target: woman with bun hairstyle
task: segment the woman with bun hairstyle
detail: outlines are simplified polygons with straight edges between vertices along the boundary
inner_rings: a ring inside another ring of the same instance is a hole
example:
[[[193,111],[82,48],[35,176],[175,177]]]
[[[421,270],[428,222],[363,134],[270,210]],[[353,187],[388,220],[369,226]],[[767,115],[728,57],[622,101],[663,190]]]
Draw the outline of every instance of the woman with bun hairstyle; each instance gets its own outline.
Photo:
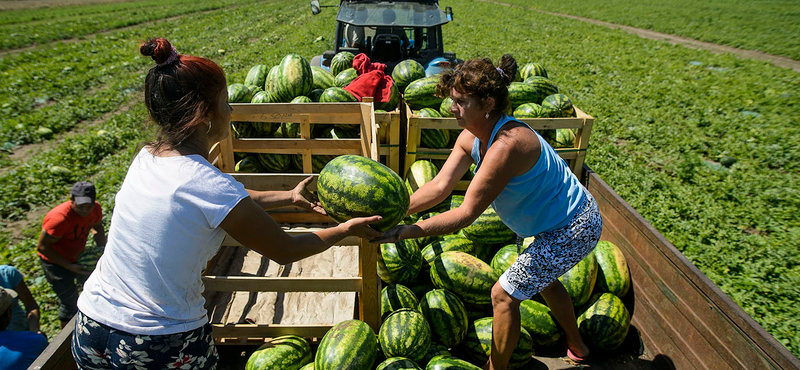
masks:
[[[303,235],[290,236],[263,210],[280,206],[295,205],[321,213],[325,212],[306,187],[312,178],[305,179],[291,191],[252,191],[211,165],[207,157],[212,144],[230,135],[231,108],[227,101],[227,82],[223,70],[210,59],[180,54],[164,37],[146,41],[140,48],[141,54],[152,58],[156,64],[148,73],[145,82],[145,101],[151,121],[158,126],[158,138],[143,147],[133,160],[116,198],[106,248],[78,301],[78,311],[71,349],[80,369],[142,368],[214,369],[218,360],[202,295],[201,273],[220,246],[226,233],[245,246],[280,264],[286,264],[324,251],[339,240],[352,235],[368,238],[380,236],[368,225],[380,220],[380,216],[355,218],[334,227]]]
[[[590,353],[579,333],[570,296],[557,278],[579,262],[593,250],[601,234],[602,222],[596,202],[553,149],[538,133],[525,124],[505,114],[509,109],[508,87],[518,68],[512,55],[505,54],[496,68],[490,59],[469,60],[456,67],[453,72],[443,75],[437,87],[437,94],[450,97],[453,101],[451,109],[462,131],[449,157],[436,177],[411,195],[409,214],[422,211],[437,205],[445,199],[472,164],[476,164],[474,176],[466,192],[463,205],[412,225],[399,225],[373,241],[383,243],[427,236],[449,234],[469,225],[491,205],[506,225],[518,235],[518,250],[523,238],[535,236],[535,240],[523,250],[515,262],[500,278],[491,291],[493,310],[493,332],[491,356],[484,369],[506,369],[520,335],[520,303],[539,293],[544,297],[554,316],[565,331],[567,353],[573,360],[582,361]]]

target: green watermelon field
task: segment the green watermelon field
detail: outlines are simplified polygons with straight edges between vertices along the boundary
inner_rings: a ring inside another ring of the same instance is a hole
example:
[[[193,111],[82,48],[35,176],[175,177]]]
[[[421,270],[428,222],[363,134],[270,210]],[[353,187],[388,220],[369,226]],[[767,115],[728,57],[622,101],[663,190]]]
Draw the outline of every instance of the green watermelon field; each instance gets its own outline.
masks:
[[[586,163],[740,306],[791,351],[800,356],[800,155],[800,74],[762,62],[644,39],[626,32],[537,11],[530,8],[580,16],[800,59],[800,5],[788,0],[742,1],[633,0],[571,1],[506,0],[498,1],[440,0],[441,7],[452,6],[456,20],[443,27],[445,49],[464,59],[512,54],[520,64],[535,61],[544,65],[551,79],[582,110],[596,117]],[[0,11],[0,258],[0,263],[19,267],[43,310],[43,328],[51,338],[57,333],[57,301],[41,271],[35,251],[42,218],[50,208],[68,199],[69,185],[85,178],[96,184],[108,227],[115,194],[138,146],[153,137],[143,126],[147,119],[142,97],[144,77],[153,61],[138,54],[138,46],[146,37],[166,36],[180,52],[211,58],[225,69],[229,82],[242,82],[249,68],[257,64],[275,65],[289,52],[309,58],[333,47],[335,8],[313,16],[306,0],[113,1],[94,4],[87,0],[76,5],[24,8]]]

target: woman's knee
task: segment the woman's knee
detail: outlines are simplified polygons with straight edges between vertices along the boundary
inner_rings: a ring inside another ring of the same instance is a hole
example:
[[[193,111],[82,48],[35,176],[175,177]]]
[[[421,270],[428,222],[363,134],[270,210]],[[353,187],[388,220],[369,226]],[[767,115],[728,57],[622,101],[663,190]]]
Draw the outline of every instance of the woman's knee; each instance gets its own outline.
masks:
[[[491,296],[492,302],[493,307],[512,307],[516,300],[507,292],[498,281],[492,288],[491,292]]]

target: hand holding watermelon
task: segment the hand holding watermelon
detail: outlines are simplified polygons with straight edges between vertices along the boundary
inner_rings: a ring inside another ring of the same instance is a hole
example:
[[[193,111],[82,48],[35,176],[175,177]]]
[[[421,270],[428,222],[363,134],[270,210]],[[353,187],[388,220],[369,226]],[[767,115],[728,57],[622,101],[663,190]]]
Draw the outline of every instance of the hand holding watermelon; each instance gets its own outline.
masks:
[[[372,224],[381,221],[384,217],[377,215],[375,216],[351,218],[340,225],[345,225],[348,234],[367,239],[378,238],[382,233],[369,226]]]
[[[295,188],[291,190],[291,201],[293,205],[318,213],[322,215],[327,215],[324,209],[319,201],[317,196],[308,190],[308,185],[314,179],[311,175],[298,184]]]

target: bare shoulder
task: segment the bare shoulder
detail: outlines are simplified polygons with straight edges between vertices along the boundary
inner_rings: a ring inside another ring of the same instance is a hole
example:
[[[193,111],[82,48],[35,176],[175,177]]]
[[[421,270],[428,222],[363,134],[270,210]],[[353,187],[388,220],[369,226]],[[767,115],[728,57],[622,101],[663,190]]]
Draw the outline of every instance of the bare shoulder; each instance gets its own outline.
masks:
[[[538,137],[535,132],[525,125],[517,122],[513,122],[506,125],[497,132],[493,145],[499,147],[496,149],[502,149],[517,154],[529,154],[540,151],[540,145]]]

